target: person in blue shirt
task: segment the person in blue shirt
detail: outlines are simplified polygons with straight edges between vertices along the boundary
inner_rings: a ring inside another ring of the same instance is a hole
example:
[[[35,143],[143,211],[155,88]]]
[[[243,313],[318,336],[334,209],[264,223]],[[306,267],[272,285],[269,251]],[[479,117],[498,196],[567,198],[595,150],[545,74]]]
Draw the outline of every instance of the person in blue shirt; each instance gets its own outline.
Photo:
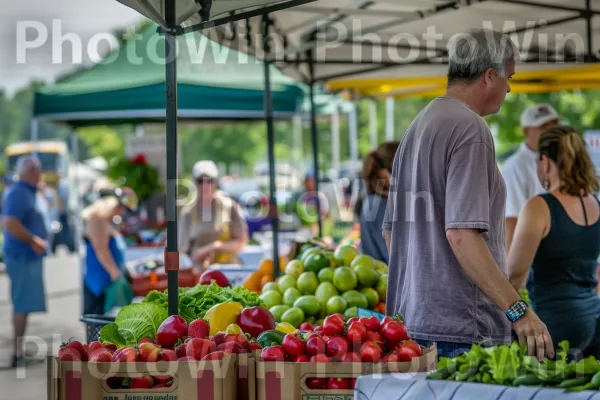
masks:
[[[134,192],[129,188],[101,189],[99,198],[83,210],[81,215],[84,222],[84,238],[86,250],[85,263],[85,270],[83,286],[84,296],[83,313],[102,315],[105,311],[105,290],[125,272],[125,260],[126,244],[118,230],[114,227],[113,220],[115,216],[130,212],[134,212],[137,208],[138,201]]]
[[[26,363],[23,351],[23,338],[25,334],[28,316],[31,312],[46,312],[46,301],[43,274],[43,259],[49,250],[47,241],[50,228],[50,223],[42,197],[38,195],[38,187],[41,177],[41,166],[38,158],[27,156],[19,158],[17,166],[17,180],[5,190],[2,203],[4,240],[3,245],[4,261],[11,284],[11,298],[13,306],[14,348],[12,366],[15,368]]]
[[[368,154],[364,159],[362,173],[362,178],[364,179],[367,195],[362,201],[362,207],[360,215],[361,245],[361,249],[363,253],[388,264],[389,256],[385,242],[382,233],[382,229],[390,183],[391,172],[394,159],[399,142],[385,142],[378,149]]]

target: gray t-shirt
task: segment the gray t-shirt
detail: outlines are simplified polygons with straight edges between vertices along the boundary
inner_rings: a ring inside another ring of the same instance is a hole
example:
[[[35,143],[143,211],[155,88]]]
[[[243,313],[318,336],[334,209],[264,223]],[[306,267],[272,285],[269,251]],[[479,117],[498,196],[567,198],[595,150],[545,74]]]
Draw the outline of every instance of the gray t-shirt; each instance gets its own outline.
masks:
[[[388,282],[387,314],[402,313],[412,337],[423,340],[468,343],[483,341],[493,343],[510,342],[510,328],[506,316],[463,272],[446,238],[446,230],[452,228],[473,228],[481,231],[497,263],[506,276],[505,231],[504,213],[506,197],[506,188],[496,162],[493,138],[486,122],[460,101],[442,96],[434,100],[416,117],[403,138],[394,161],[392,183],[382,229],[391,231],[391,243]]]

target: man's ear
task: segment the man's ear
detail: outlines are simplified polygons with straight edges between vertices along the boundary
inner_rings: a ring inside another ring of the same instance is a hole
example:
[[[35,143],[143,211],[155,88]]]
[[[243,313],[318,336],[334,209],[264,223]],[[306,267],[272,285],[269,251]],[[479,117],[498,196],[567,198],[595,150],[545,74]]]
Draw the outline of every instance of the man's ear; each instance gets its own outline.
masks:
[[[527,137],[528,137],[530,133],[530,129],[529,127],[525,127],[523,128],[524,136]]]

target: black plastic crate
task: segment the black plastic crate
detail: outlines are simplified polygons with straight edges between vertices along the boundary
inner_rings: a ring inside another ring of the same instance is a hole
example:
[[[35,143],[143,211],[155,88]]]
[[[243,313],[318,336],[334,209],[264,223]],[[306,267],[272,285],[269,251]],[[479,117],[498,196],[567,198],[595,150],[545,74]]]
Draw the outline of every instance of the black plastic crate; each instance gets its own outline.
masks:
[[[104,326],[114,322],[115,318],[102,315],[87,314],[81,317],[80,321],[86,323],[87,338],[87,342],[90,343],[93,341],[97,341],[101,330]]]

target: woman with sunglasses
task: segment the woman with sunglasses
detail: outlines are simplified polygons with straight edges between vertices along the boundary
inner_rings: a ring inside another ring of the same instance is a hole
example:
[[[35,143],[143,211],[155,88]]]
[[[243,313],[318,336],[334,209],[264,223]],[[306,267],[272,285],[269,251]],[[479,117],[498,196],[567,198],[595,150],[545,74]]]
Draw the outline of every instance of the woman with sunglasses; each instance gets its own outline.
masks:
[[[225,264],[235,264],[240,263],[237,255],[246,245],[248,241],[248,227],[240,207],[234,200],[217,190],[218,169],[213,161],[203,160],[196,163],[193,168],[192,175],[195,182],[197,195],[194,201],[183,209],[180,216],[178,234],[180,251],[189,255],[198,267],[204,268],[212,263]]]
[[[397,142],[388,142],[382,144],[378,149],[368,154],[364,160],[362,171],[362,177],[365,182],[365,186],[367,194],[363,201],[360,216],[361,238],[361,244],[362,252],[376,259],[387,263],[389,258],[387,248],[382,235],[382,227],[390,184],[391,172],[394,159],[399,143]]]
[[[516,290],[524,289],[531,268],[533,268],[536,299],[535,311],[547,327],[554,344],[568,339],[571,349],[578,349],[585,356],[600,357],[600,297],[595,293],[597,260],[600,253],[600,206],[596,197],[599,187],[594,168],[582,137],[570,127],[558,126],[546,130],[539,138],[537,165],[539,179],[547,193],[541,194],[528,201],[523,208],[519,217],[513,242],[508,256],[509,278]]]
[[[126,244],[121,235],[114,226],[113,219],[117,216],[137,210],[138,200],[133,190],[129,188],[112,188],[99,190],[97,199],[83,210],[81,215],[84,222],[84,239],[86,248],[84,286],[84,314],[105,314],[105,291],[112,283],[121,277],[125,270],[125,260]]]

